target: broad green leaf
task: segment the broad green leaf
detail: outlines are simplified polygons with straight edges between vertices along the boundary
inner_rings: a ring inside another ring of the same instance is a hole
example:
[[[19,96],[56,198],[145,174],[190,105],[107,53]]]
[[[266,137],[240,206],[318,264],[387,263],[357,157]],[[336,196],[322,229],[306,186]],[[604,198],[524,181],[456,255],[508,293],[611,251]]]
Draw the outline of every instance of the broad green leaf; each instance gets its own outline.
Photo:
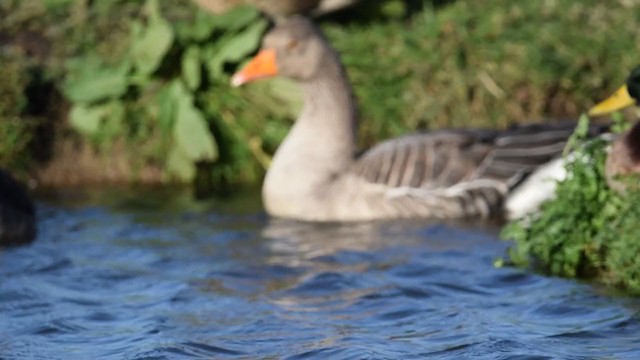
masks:
[[[200,42],[207,40],[216,28],[216,17],[213,16],[204,11],[196,11],[194,19],[180,21],[173,24],[177,37],[183,42],[189,42],[193,41]]]
[[[233,37],[221,48],[219,56],[223,58],[224,61],[231,62],[236,62],[241,60],[246,56],[254,51],[259,45],[263,34],[268,24],[266,20],[260,19],[252,24],[242,31]]]
[[[198,161],[203,160],[212,161],[217,158],[217,150],[215,142],[211,133],[208,128],[206,120],[200,111],[194,106],[191,98],[182,98],[178,104],[176,123],[174,129],[174,137],[177,146],[183,150],[188,158],[194,161]]]
[[[119,134],[121,130],[122,120],[124,117],[124,107],[121,102],[117,101],[110,102],[98,105],[89,105],[75,104],[71,110],[69,117],[70,124],[74,129],[83,134],[95,138],[100,135],[106,138]]]
[[[195,177],[196,173],[196,166],[192,159],[191,159],[179,148],[173,148],[169,154],[166,165],[168,173],[172,176],[184,182],[192,181]]]
[[[251,53],[255,51],[259,44],[263,33],[268,24],[266,20],[260,19],[252,24],[241,32],[225,38],[217,48],[215,53],[211,57],[207,65],[212,77],[220,77],[223,73],[223,67],[226,62],[238,62]]]
[[[201,82],[201,69],[200,52],[198,47],[194,46],[190,46],[184,53],[182,57],[182,61],[181,65],[182,71],[182,75],[188,88],[191,90],[195,90],[200,86]]]
[[[177,105],[176,98],[177,98],[176,91],[177,93],[176,87],[183,85],[178,81],[173,81],[163,87],[156,97],[156,105],[158,109],[158,115],[157,119],[161,129],[166,133],[170,132],[173,129]]]
[[[158,122],[162,130],[166,132],[172,132],[176,121],[178,107],[181,102],[191,103],[193,100],[193,96],[186,88],[183,82],[179,79],[176,79],[164,85],[162,90],[156,95],[156,100],[159,111],[158,118]]]
[[[127,91],[128,85],[128,75],[130,68],[130,64],[125,62],[116,67],[108,67],[96,57],[88,57],[69,62],[68,71],[69,75],[63,86],[63,92],[73,103],[88,103],[117,98],[121,97]]]
[[[132,27],[134,34],[134,38],[132,48],[132,54],[137,71],[141,74],[146,75],[150,75],[158,68],[173,42],[174,38],[174,33],[169,23],[163,18],[158,9],[157,0],[147,0],[147,7],[149,11],[149,15],[146,27],[141,30],[136,30],[136,27]]]
[[[221,30],[228,31],[236,31],[248,25],[259,17],[259,12],[256,8],[249,6],[237,6],[226,13],[215,17],[215,27]]]
[[[98,133],[103,119],[106,114],[103,107],[97,106],[94,107],[82,105],[74,105],[70,112],[69,117],[70,125],[77,131],[85,135],[94,136]]]

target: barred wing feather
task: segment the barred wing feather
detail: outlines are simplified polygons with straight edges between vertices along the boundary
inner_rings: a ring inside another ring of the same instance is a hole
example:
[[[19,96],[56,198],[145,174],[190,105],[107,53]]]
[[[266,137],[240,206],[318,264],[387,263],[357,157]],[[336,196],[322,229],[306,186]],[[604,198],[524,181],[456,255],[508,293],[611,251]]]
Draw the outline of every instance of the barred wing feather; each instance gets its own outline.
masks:
[[[515,127],[505,131],[483,130],[443,130],[410,135],[383,142],[361,155],[354,164],[350,172],[369,183],[383,186],[387,198],[405,207],[418,207],[427,202],[432,208],[434,203],[446,204],[469,216],[483,215],[488,216],[498,211],[509,191],[539,167],[560,156],[569,137],[573,132],[575,123],[560,124],[530,125]]]

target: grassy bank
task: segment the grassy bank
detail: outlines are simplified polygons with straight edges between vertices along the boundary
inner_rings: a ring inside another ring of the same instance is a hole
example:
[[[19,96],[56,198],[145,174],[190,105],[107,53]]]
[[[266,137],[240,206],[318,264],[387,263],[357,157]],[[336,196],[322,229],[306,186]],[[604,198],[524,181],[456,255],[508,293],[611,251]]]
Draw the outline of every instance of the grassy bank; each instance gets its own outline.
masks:
[[[287,82],[273,81],[235,90],[227,86],[230,74],[254,51],[266,24],[256,13],[246,9],[218,17],[209,16],[185,0],[170,2],[89,2],[81,0],[10,0],[0,3],[0,69],[17,79],[0,85],[0,139],[0,164],[46,182],[64,182],[67,167],[73,163],[79,175],[107,171],[111,174],[90,177],[92,181],[196,181],[207,186],[259,181],[272,153],[294,119],[299,103]],[[484,0],[480,1],[412,1],[411,12],[403,17],[400,1],[387,1],[393,11],[367,11],[367,3],[351,11],[319,19],[329,38],[343,56],[361,105],[362,122],[361,143],[365,147],[380,139],[410,131],[448,126],[499,126],[540,118],[573,118],[624,80],[625,71],[638,61],[640,5],[626,1],[550,1]],[[85,161],[55,161],[82,152]],[[63,172],[51,168],[51,164],[62,164]],[[87,163],[86,169],[76,164]]]
[[[558,184],[555,199],[543,204],[540,213],[509,224],[503,231],[502,238],[515,241],[509,252],[509,259],[517,266],[533,268],[547,274],[573,278],[593,279],[615,288],[619,288],[634,294],[640,294],[640,260],[637,256],[640,246],[638,239],[637,226],[640,216],[640,190],[628,191],[623,195],[616,193],[607,186],[604,173],[604,165],[608,142],[600,140],[586,142],[580,139],[580,129],[573,147],[576,152],[574,158],[567,166],[570,176]]]

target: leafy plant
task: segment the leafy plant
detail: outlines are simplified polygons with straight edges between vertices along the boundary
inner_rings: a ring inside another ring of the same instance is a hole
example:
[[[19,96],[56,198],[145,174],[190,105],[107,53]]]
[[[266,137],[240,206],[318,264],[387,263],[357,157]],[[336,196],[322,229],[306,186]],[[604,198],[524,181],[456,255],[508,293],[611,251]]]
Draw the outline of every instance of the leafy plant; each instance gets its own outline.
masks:
[[[165,168],[169,175],[187,181],[195,178],[197,162],[214,162],[218,157],[218,149],[206,115],[197,102],[205,87],[210,88],[227,81],[228,77],[224,70],[225,65],[238,62],[256,49],[267,22],[252,8],[239,8],[224,16],[213,17],[200,12],[194,17],[169,21],[162,13],[158,0],[146,0],[144,7],[145,20],[132,20],[129,51],[114,63],[109,63],[104,57],[90,50],[67,63],[67,77],[63,88],[65,94],[73,104],[69,119],[74,129],[91,139],[98,145],[106,145],[115,138],[125,135],[137,141],[151,134],[160,134],[161,142],[153,153],[157,159],[165,159]]]
[[[571,152],[567,166],[568,177],[558,183],[555,198],[543,204],[540,213],[508,224],[501,233],[503,238],[515,241],[509,252],[509,259],[517,266],[532,267],[552,275],[570,277],[597,278],[611,285],[623,287],[631,292],[640,293],[640,264],[635,255],[640,248],[640,240],[635,228],[640,219],[640,192],[631,190],[623,196],[608,188],[604,174],[604,163],[606,158],[608,142],[602,139],[586,140],[587,120],[584,116],[570,145]]]

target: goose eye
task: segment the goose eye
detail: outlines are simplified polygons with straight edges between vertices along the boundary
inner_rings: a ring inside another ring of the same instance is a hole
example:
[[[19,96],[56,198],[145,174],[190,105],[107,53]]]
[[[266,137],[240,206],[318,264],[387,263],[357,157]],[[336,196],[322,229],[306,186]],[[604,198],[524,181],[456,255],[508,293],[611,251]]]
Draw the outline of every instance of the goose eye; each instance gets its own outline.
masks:
[[[292,40],[287,43],[285,48],[286,48],[287,51],[290,51],[294,49],[298,46],[298,41],[296,40]]]

